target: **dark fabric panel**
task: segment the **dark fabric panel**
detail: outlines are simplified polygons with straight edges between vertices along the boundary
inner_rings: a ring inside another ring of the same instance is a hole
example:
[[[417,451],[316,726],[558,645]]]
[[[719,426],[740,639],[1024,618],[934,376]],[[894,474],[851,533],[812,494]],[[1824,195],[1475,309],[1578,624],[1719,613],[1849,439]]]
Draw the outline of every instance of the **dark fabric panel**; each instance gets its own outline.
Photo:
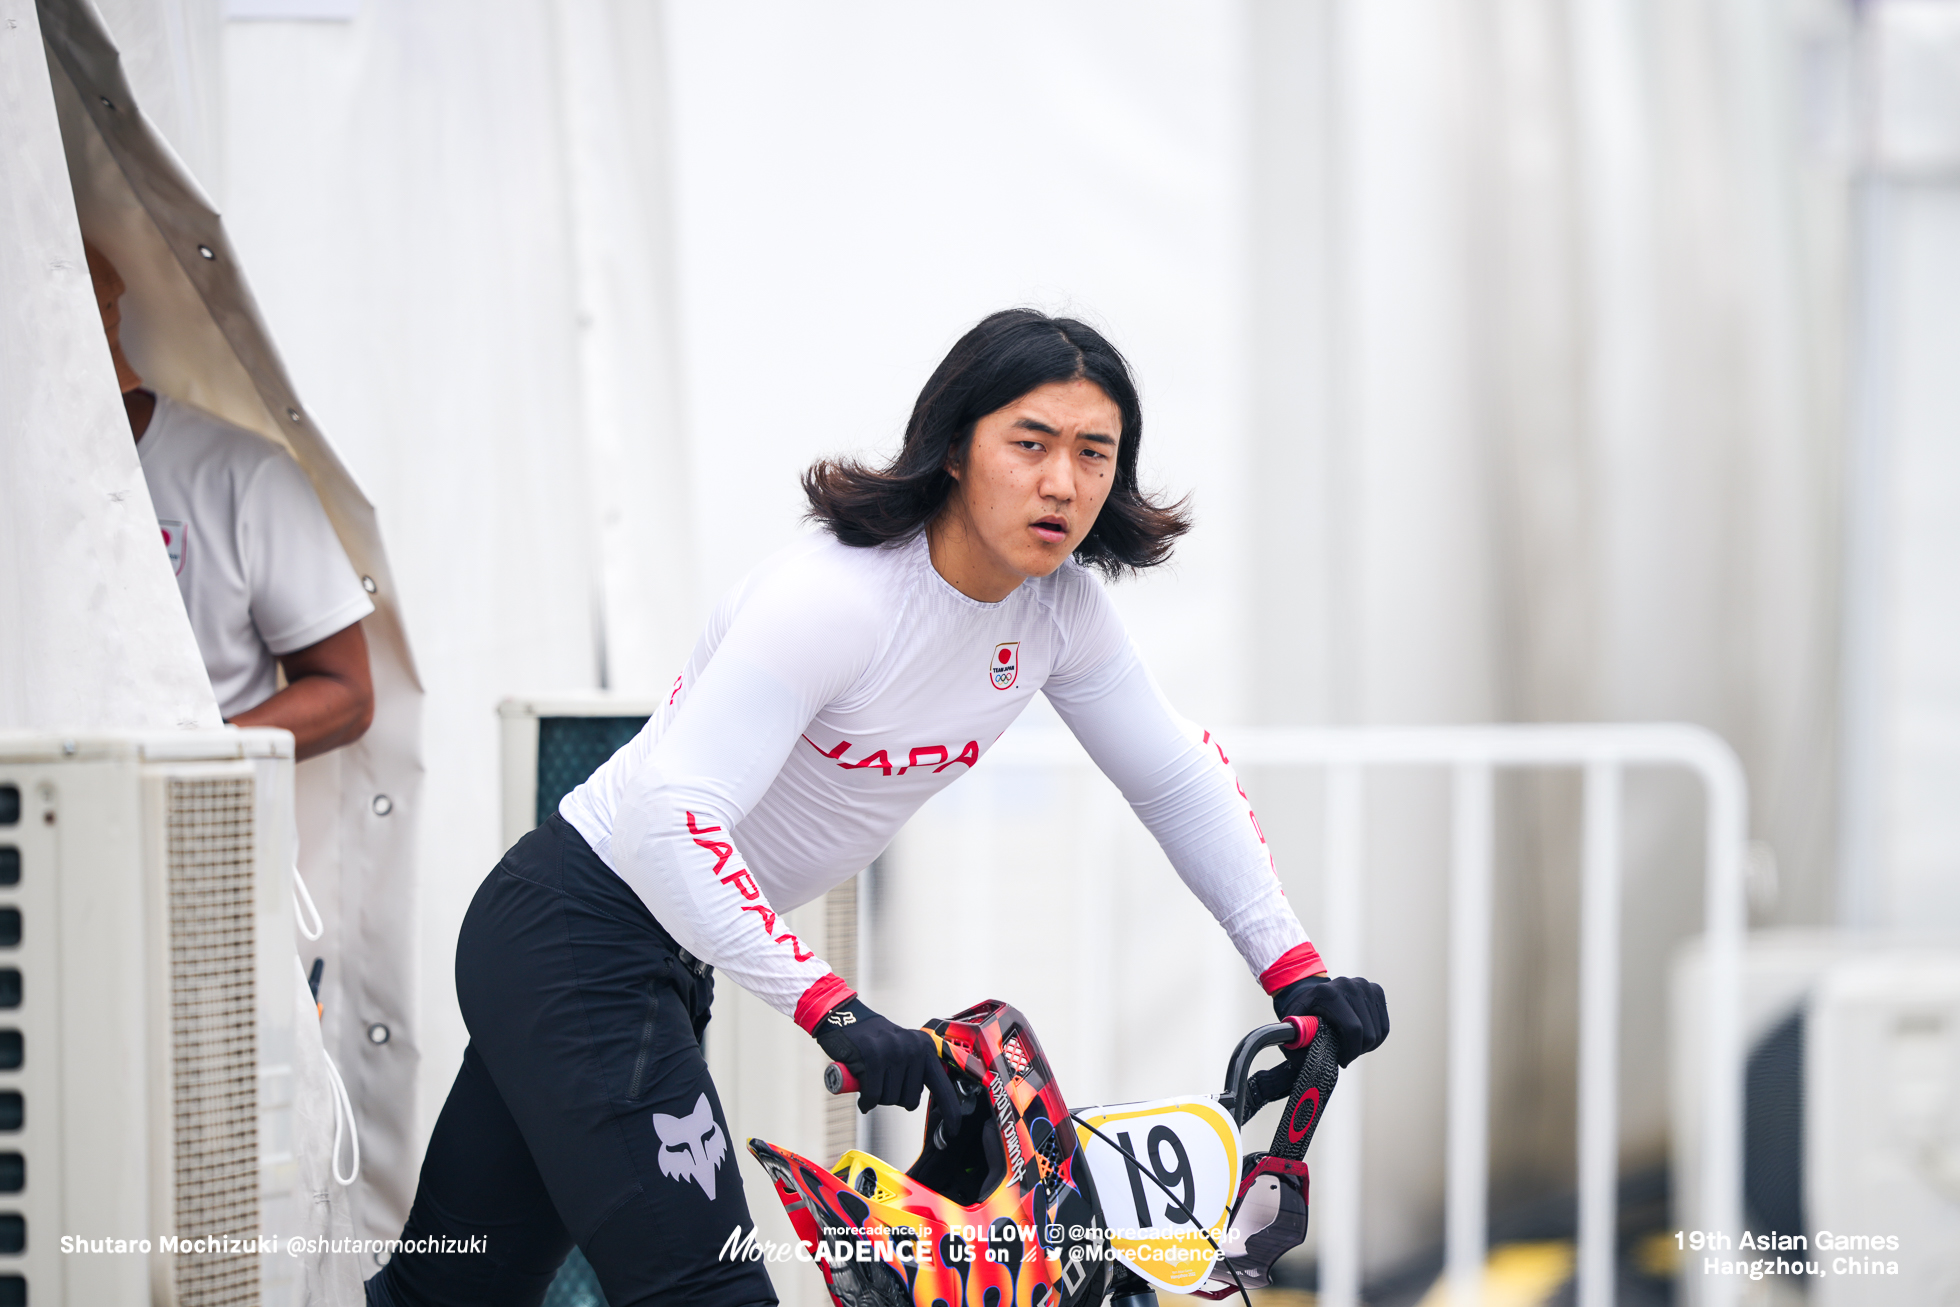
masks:
[[[564,795],[583,782],[588,776],[640,731],[648,719],[644,716],[569,716],[540,718],[535,823],[541,825],[557,808]]]
[[[1766,1034],[1749,1056],[1746,1073],[1744,1186],[1747,1210],[1755,1223],[1784,1234],[1805,1231],[1803,1208],[1804,1062],[1804,1014],[1800,1008]]]

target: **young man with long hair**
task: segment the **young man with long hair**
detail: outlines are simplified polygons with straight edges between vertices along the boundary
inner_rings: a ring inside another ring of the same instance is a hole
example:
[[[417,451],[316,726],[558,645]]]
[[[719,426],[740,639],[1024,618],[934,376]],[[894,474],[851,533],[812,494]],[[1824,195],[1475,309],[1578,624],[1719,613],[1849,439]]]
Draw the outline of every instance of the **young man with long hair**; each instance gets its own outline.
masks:
[[[1190,524],[1182,505],[1157,503],[1137,485],[1142,412],[1126,362],[1100,334],[1078,321],[1017,309],[988,316],[955,345],[919,394],[898,455],[884,468],[824,460],[803,477],[817,533],[767,559],[721,600],[661,711],[497,865],[472,902],[457,945],[457,992],[472,1039],[430,1145],[405,1240],[485,1238],[485,1253],[404,1252],[368,1284],[371,1304],[536,1304],[573,1241],[586,1253],[612,1306],[774,1303],[762,1263],[717,1259],[729,1231],[751,1225],[726,1122],[700,1048],[716,968],[793,1020],[858,1077],[861,1105],[917,1106],[922,1090],[959,1110],[929,1037],[870,1010],[781,917],[867,866],[924,800],[967,772],[1040,690],[1121,791],[1285,1015],[1317,1013],[1336,1031],[1344,1062],[1379,1045],[1389,1027],[1381,988],[1354,977],[1332,980],[1283,895],[1257,822],[1220,750],[1164,704],[1098,579],[1160,564]]]

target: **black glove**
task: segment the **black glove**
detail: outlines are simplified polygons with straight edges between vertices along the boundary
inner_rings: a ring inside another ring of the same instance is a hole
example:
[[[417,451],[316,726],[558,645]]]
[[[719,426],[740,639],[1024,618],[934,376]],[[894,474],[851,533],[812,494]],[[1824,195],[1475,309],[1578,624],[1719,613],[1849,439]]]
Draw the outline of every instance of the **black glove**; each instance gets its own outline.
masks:
[[[1332,1028],[1337,1041],[1340,1066],[1345,1067],[1356,1057],[1375,1050],[1388,1036],[1390,1025],[1382,986],[1358,977],[1311,976],[1291,984],[1274,996],[1274,1010],[1281,1020],[1289,1016],[1316,1016]]]
[[[870,1009],[855,995],[822,1017],[812,1034],[827,1055],[849,1069],[859,1082],[858,1105],[861,1113],[880,1105],[897,1105],[908,1111],[917,1108],[922,1088],[929,1089],[942,1110],[952,1121],[959,1118],[959,1102],[930,1035],[922,1030],[902,1028]]]

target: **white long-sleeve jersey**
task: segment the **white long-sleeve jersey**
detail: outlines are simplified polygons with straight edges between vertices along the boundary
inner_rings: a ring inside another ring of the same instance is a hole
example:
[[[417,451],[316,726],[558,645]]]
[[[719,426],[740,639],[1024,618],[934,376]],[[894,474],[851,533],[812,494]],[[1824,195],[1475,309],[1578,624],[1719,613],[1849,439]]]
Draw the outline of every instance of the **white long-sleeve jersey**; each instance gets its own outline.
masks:
[[[1039,689],[1104,772],[1114,782],[1270,993],[1321,966],[1281,889],[1257,821],[1221,748],[1163,702],[1096,576],[1072,560],[994,604],[969,599],[937,574],[922,534],[900,545],[848,547],[826,534],[809,537],[764,561],[719,603],[666,703],[639,734],[561,801],[560,812],[684,947],[807,1028],[852,993],[778,915],[817,896],[869,864],[920,804],[975,765]]]

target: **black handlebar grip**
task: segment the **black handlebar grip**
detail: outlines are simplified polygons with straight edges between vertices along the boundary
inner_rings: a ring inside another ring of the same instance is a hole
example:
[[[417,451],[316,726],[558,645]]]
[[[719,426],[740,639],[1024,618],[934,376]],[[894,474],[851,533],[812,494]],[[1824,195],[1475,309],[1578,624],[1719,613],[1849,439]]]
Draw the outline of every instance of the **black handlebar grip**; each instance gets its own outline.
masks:
[[[1337,1082],[1340,1070],[1336,1040],[1331,1028],[1323,1021],[1301,1059],[1289,1097],[1287,1109],[1276,1129],[1271,1150],[1274,1155],[1296,1161],[1303,1158]]]

